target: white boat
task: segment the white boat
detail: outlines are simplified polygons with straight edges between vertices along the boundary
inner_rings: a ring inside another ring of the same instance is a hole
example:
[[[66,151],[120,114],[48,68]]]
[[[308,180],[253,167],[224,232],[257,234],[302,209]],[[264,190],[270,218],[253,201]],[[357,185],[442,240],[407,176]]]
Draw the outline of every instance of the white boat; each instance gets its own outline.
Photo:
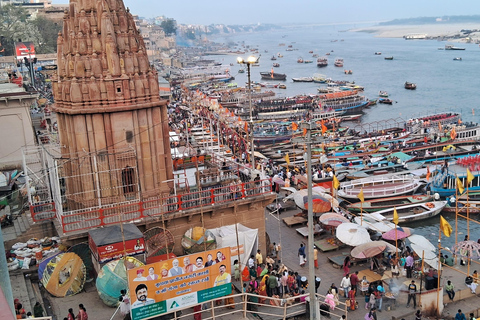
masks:
[[[314,81],[313,77],[299,77],[295,78],[292,78],[293,82],[312,82]]]
[[[448,201],[434,201],[430,202],[411,204],[403,206],[396,207],[399,223],[417,221],[427,219],[438,215],[443,209],[446,205]],[[370,214],[364,214],[362,217],[368,221],[392,221],[393,217],[394,207],[387,209],[383,210]]]
[[[405,175],[391,174],[386,174],[384,175],[373,176],[341,183],[340,187],[338,191],[338,196],[348,199],[358,199],[358,195],[363,188],[364,199],[372,199],[390,197],[413,193],[423,184],[418,177]]]

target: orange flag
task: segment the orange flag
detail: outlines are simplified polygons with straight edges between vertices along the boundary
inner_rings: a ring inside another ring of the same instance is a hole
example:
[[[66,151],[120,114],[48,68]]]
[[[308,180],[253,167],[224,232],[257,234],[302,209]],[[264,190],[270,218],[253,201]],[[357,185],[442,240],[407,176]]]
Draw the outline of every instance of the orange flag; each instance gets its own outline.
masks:
[[[452,129],[450,135],[451,139],[453,140],[455,139],[457,134],[456,133],[455,127],[453,128]]]
[[[292,130],[294,131],[298,130],[298,125],[294,122],[292,122]]]
[[[248,123],[246,120],[244,123],[244,128],[245,132],[249,133],[248,132]]]
[[[307,129],[305,128],[303,128],[303,136],[306,136],[307,132]]]
[[[426,180],[429,181],[430,175],[431,177],[431,173],[428,165],[427,168]]]
[[[327,131],[327,127],[325,125],[323,119],[321,122],[322,135],[323,134]]]

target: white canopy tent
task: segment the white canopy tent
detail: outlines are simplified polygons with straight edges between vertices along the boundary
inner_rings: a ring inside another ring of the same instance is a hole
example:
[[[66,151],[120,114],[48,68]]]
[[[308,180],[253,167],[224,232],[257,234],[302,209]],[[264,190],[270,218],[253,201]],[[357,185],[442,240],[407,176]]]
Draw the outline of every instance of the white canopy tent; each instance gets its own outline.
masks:
[[[255,254],[258,248],[258,229],[251,229],[241,224],[237,224],[238,234],[238,243],[240,250],[240,261],[242,268],[246,265],[251,254]],[[231,265],[238,258],[237,247],[237,239],[235,225],[230,225],[212,229],[207,229],[215,235],[217,243],[217,248],[231,247]]]

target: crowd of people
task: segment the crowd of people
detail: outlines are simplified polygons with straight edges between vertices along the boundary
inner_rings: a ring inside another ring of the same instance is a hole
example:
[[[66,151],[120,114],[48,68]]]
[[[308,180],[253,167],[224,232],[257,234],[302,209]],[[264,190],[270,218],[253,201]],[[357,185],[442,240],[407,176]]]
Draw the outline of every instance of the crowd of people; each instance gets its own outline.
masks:
[[[37,301],[34,306],[33,311],[33,315],[31,311],[27,312],[24,308],[22,303],[21,302],[17,297],[15,300],[14,298],[14,305],[16,317],[16,319],[30,319],[36,317],[43,317],[44,315],[44,311],[42,305]]]

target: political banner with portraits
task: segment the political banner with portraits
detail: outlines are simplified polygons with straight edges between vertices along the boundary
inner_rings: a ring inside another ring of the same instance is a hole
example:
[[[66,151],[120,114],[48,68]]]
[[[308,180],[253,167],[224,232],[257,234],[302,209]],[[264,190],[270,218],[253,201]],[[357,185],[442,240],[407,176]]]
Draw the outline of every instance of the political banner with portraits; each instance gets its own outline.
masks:
[[[231,249],[228,247],[175,258],[150,264],[140,267],[128,270],[129,289],[131,298],[131,316],[132,320],[146,319],[160,314],[172,312],[185,307],[194,306],[209,300],[222,297],[232,292],[231,281],[232,276],[231,267]]]

